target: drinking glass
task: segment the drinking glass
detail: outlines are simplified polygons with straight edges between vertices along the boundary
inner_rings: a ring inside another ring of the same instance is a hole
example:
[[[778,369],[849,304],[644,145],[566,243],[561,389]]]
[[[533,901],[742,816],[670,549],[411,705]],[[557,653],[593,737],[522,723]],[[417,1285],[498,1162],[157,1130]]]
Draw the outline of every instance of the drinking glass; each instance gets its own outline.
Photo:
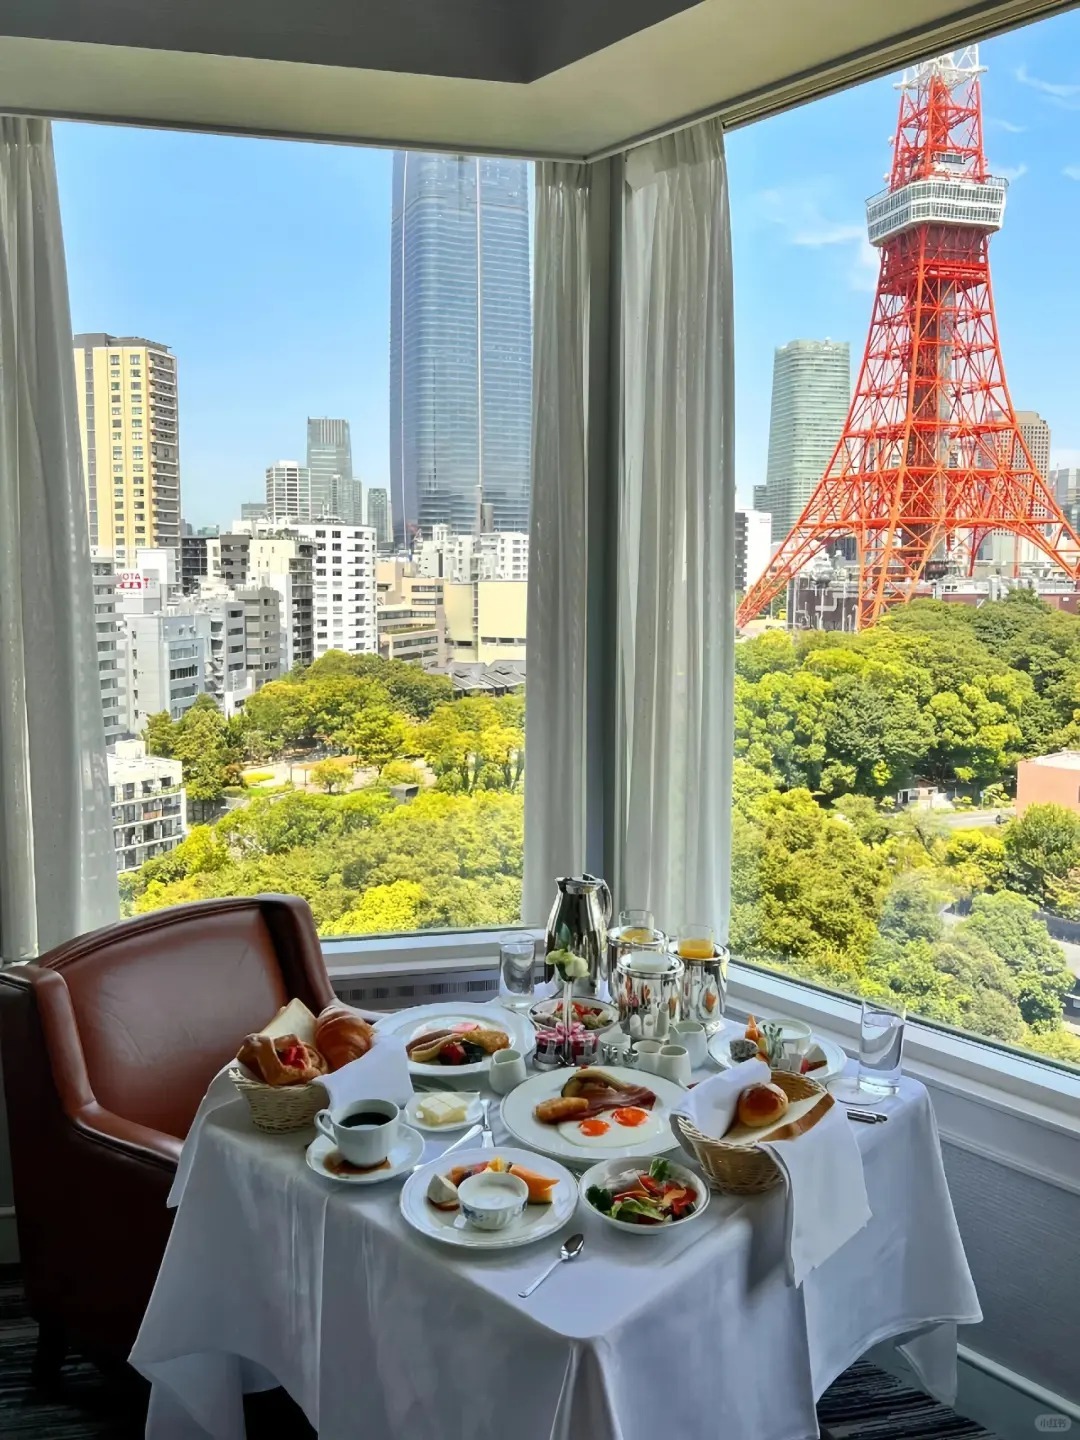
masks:
[[[500,941],[500,973],[499,1000],[507,1009],[527,1011],[532,1006],[534,995],[534,969],[535,949],[534,940],[529,936],[510,933],[503,936]]]
[[[654,917],[653,912],[643,909],[625,909],[619,912],[618,923],[621,943],[630,946],[649,943],[653,939]]]
[[[711,959],[715,952],[715,937],[713,927],[704,924],[690,923],[679,928],[677,942],[679,956],[684,959],[697,960]]]
[[[860,1029],[859,1090],[872,1097],[885,1098],[896,1094],[899,1086],[906,1009],[901,1005],[864,1000],[862,1004]]]

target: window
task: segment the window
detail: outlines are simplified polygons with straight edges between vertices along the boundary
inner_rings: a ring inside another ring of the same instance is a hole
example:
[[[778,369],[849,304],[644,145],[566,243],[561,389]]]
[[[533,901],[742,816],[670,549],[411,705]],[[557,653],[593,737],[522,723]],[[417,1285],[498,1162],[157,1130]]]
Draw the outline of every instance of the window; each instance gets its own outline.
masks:
[[[445,340],[485,317],[484,442],[497,530],[527,530],[531,400],[531,292],[527,162],[440,155],[420,157],[398,220],[390,203],[395,159],[389,152],[343,148],[338,158],[354,177],[326,172],[321,148],[311,144],[311,182],[331,209],[343,182],[370,199],[358,213],[370,232],[364,253],[389,257],[394,224],[407,225],[424,254],[416,275],[377,275],[401,297],[391,308],[409,329],[408,346],[393,343],[356,297],[375,277],[356,274],[353,259],[326,247],[344,303],[329,308],[319,300],[325,280],[286,235],[262,223],[256,197],[287,153],[272,141],[196,134],[168,134],[97,125],[78,127],[80,156],[97,151],[101,178],[138,169],[148,182],[137,194],[109,193],[117,211],[107,233],[91,222],[68,227],[83,251],[69,266],[74,314],[99,314],[106,277],[120,264],[131,278],[124,328],[179,350],[179,375],[168,357],[147,360],[152,394],[168,393],[170,442],[156,441],[161,413],[150,411],[156,539],[179,534],[175,441],[183,409],[185,518],[226,527],[251,495],[242,476],[262,476],[275,458],[262,452],[258,411],[237,417],[244,398],[220,382],[214,356],[260,376],[258,405],[275,407],[294,436],[287,451],[317,479],[317,444],[308,455],[307,418],[285,374],[265,362],[263,322],[344,370],[359,343],[381,365],[402,347],[418,357],[416,374],[398,369],[381,399],[386,422],[375,425],[358,409],[346,441],[328,432],[334,476],[350,454],[354,476],[389,473],[390,412],[409,414],[410,489],[427,508],[406,519],[432,545],[436,524],[472,536],[480,444],[476,366]],[[120,880],[124,911],[259,884],[274,889],[296,876],[324,935],[516,924],[519,915],[523,832],[523,685],[507,695],[486,670],[493,659],[524,658],[524,585],[505,619],[492,616],[482,632],[523,637],[521,645],[489,653],[470,598],[444,617],[455,665],[472,667],[462,693],[449,673],[425,670],[425,651],[413,661],[386,661],[377,654],[375,549],[344,515],[308,531],[310,588],[298,612],[296,591],[280,596],[281,631],[226,641],[225,664],[262,682],[229,724],[202,699],[203,652],[170,666],[168,642],[140,624],[139,654],[124,656],[146,707],[170,709],[174,725],[199,728],[198,773],[191,761],[185,821],[212,827],[205,847],[160,833],[154,844],[177,859],[155,882],[143,848]],[[146,145],[187,148],[197,181],[191,213],[227,208],[231,222],[215,240],[227,265],[257,265],[278,277],[269,294],[291,297],[275,317],[256,313],[246,299],[222,322],[196,254],[167,267],[145,245],[144,215],[173,207],[171,165],[145,166]],[[131,475],[143,474],[141,354],[126,355],[131,422]],[[79,205],[84,187],[66,189],[65,138],[76,126],[55,125],[62,204]],[[274,768],[275,785],[233,794],[237,769]],[[212,348],[179,347],[194,318],[216,339]],[[146,506],[133,502],[132,548],[144,540]],[[297,674],[291,654],[306,645],[314,662]],[[277,177],[283,183],[306,147],[299,145]],[[420,546],[402,585],[421,574]],[[122,382],[119,365],[109,369],[116,403]],[[415,782],[420,794],[407,803],[396,796]],[[439,222],[427,229],[424,207],[438,209]],[[171,668],[165,696],[150,696]],[[273,679],[279,648],[285,680]],[[274,556],[275,574],[293,566]],[[309,885],[306,876],[342,877]]]
[[[860,575],[855,538],[833,535],[805,569],[809,554],[745,622],[736,649],[732,952],[742,959],[856,995],[898,999],[916,1016],[1064,1062],[1080,1064],[1080,718],[1073,686],[1080,673],[1080,623],[1061,572],[1043,552],[1003,534],[983,537],[970,566],[958,547],[931,555],[912,599],[876,612],[872,576]],[[1074,525],[1080,517],[1080,471],[1068,470],[1080,441],[1073,399],[1077,367],[1070,336],[1026,323],[1050,293],[1071,305],[1077,292],[1071,256],[1062,235],[1035,236],[1038,214],[1069,214],[1078,201],[1060,166],[1026,176],[1022,133],[1037,126],[1051,152],[1068,143],[1062,119],[1035,89],[1010,83],[1025,61],[1019,31],[980,46],[989,173],[1018,175],[1004,218],[1005,184],[944,174],[872,196],[874,175],[889,166],[889,150],[851,140],[896,134],[898,99],[888,77],[731,133],[728,138],[736,297],[739,519],[735,537],[740,591],[745,594],[795,527],[836,454],[864,479],[861,506],[877,485],[872,458],[860,451],[858,414],[849,447],[837,452],[869,333],[880,267],[918,223],[937,223],[962,253],[972,225],[988,235],[1003,362],[1021,409],[1018,423],[1032,457]],[[964,372],[961,345],[940,389],[940,414],[955,437],[979,426],[978,405],[964,408],[957,395],[980,393],[979,364]],[[979,323],[956,291],[935,332],[973,336]],[[1019,443],[983,440],[1005,475],[1025,467]],[[949,469],[978,468],[971,443],[953,439]],[[1028,32],[1075,34],[1075,23],[1057,17]]]

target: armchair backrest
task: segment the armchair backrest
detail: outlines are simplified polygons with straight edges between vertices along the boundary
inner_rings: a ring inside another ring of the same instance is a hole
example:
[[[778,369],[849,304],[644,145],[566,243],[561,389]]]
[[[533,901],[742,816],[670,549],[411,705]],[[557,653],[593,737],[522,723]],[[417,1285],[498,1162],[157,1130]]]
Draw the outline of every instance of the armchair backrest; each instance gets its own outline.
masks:
[[[155,912],[81,936],[38,960],[30,976],[57,1092],[68,1115],[90,1100],[121,1117],[182,1140],[212,1076],[234,1054],[244,1035],[265,1023],[290,998],[299,997],[316,1012],[333,999],[310,911],[305,902],[282,895],[201,902]]]

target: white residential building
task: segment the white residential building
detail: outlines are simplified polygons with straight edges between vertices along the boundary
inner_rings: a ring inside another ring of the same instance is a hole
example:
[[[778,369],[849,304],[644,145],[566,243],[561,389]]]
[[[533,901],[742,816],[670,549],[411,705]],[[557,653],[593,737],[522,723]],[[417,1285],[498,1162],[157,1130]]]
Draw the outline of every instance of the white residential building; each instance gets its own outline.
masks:
[[[272,520],[290,520],[304,522],[311,520],[311,482],[309,468],[294,460],[281,460],[266,468],[266,505],[268,517]]]
[[[481,580],[528,580],[529,535],[525,532],[503,531],[476,534],[452,532],[447,525],[440,524],[433,527],[431,539],[419,541],[414,548],[414,560],[419,574],[431,578],[440,577],[452,582],[465,583]]]
[[[124,595],[117,604],[126,641],[121,650],[124,666],[122,689],[127,732],[140,734],[150,714],[167,711],[172,719],[178,721],[207,687],[208,647],[204,629],[192,613],[167,613],[162,610],[158,587],[154,586]]]
[[[123,656],[124,634],[117,620],[115,567],[111,557],[92,552],[92,568],[97,657],[106,748],[112,748],[126,733],[126,713],[121,686],[124,667]]]
[[[338,524],[327,522],[292,527],[299,538],[313,545],[314,659],[330,650],[342,650],[348,653],[377,653],[375,557],[376,537],[373,527]]]
[[[166,853],[180,844],[185,835],[185,794],[180,761],[147,755],[142,740],[122,740],[106,755],[117,867],[119,873],[135,870],[147,860]]]

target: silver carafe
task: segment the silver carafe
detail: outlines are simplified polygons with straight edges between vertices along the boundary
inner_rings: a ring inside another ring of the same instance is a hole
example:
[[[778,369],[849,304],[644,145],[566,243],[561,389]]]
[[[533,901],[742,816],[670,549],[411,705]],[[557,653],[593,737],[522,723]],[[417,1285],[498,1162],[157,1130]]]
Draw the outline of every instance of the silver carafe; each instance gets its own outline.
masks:
[[[607,929],[612,913],[612,901],[609,887],[604,880],[589,874],[556,879],[557,893],[549,916],[546,933],[545,955],[556,950],[566,950],[585,959],[589,966],[588,976],[577,980],[574,987],[577,994],[596,995],[604,971]],[[549,982],[556,974],[555,966],[545,959],[544,979]]]

